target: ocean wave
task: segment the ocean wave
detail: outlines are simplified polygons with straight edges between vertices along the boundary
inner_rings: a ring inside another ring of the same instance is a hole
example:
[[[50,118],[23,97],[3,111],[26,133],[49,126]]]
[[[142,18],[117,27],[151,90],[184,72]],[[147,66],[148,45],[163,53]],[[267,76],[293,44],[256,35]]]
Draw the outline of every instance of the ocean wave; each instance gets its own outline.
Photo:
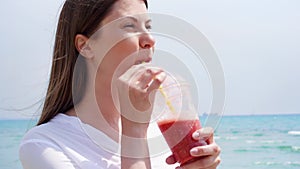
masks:
[[[271,149],[277,149],[281,151],[287,152],[300,153],[300,147],[298,146],[283,145],[275,146],[265,145],[261,145],[263,146],[256,147],[262,150]]]
[[[237,134],[242,132],[237,130],[236,130],[232,130],[231,133],[233,134]]]
[[[259,142],[266,144],[270,144],[283,143],[283,140],[262,140]]]
[[[300,136],[300,131],[288,131],[288,134],[291,135]]]
[[[249,144],[253,144],[257,142],[256,140],[246,140],[245,142]]]
[[[300,152],[300,147],[298,146],[292,146],[292,151],[296,152]]]
[[[291,152],[300,152],[300,147],[294,146],[278,146],[276,147],[280,150]]]
[[[226,139],[224,140],[236,140],[240,138],[236,136],[228,136],[224,138]]]
[[[257,133],[253,134],[253,136],[260,137],[264,136],[264,133]]]
[[[270,166],[300,166],[300,162],[296,161],[292,162],[294,161],[279,162],[269,161],[258,161],[253,164],[257,165]]]
[[[282,143],[285,141],[281,140],[259,140],[261,141],[255,140],[246,140],[245,142],[249,144],[254,144],[258,143],[267,144],[273,144]]]
[[[258,149],[248,148],[242,148],[238,149],[235,149],[234,152],[242,153],[247,152],[262,152]]]
[[[279,162],[265,161],[266,162],[260,161],[258,161],[253,164],[258,165],[271,166],[277,165],[281,165],[283,164]]]
[[[275,148],[277,148],[282,151],[293,152],[300,152],[300,147],[294,146],[278,146]]]
[[[287,151],[291,151],[292,150],[292,146],[284,145],[280,146],[276,146],[277,149],[285,151],[286,150]]]
[[[214,139],[217,140],[221,139],[221,137],[219,136],[214,136]]]
[[[296,161],[297,162],[291,162],[287,161],[289,162],[285,162],[285,165],[300,166],[300,162]]]

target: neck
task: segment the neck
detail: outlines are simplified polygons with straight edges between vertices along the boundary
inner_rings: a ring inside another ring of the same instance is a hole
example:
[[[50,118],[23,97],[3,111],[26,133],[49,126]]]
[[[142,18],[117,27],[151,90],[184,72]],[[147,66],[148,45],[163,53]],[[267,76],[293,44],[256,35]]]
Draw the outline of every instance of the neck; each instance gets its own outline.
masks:
[[[97,129],[103,132],[107,135],[114,140],[118,142],[119,140],[119,127],[120,115],[113,100],[114,100],[111,93],[112,90],[110,81],[100,79],[96,84],[100,84],[96,86],[88,85],[86,93],[82,99],[79,104],[78,104],[70,111],[67,114],[79,117],[81,121],[92,126]]]

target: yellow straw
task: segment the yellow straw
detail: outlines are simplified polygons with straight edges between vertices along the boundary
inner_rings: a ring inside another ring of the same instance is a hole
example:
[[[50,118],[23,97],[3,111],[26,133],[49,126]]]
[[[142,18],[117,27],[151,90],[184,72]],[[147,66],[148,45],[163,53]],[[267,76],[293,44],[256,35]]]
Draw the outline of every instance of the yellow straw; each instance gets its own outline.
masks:
[[[173,106],[166,93],[163,89],[161,85],[159,88],[160,93],[162,94],[165,99],[167,105],[171,112],[175,114],[176,112],[174,107]]]
[[[165,99],[167,105],[171,112],[175,114],[176,112],[174,107],[173,106],[166,93],[163,89],[162,84],[159,88],[160,93],[162,94]],[[145,62],[142,63],[145,64]]]

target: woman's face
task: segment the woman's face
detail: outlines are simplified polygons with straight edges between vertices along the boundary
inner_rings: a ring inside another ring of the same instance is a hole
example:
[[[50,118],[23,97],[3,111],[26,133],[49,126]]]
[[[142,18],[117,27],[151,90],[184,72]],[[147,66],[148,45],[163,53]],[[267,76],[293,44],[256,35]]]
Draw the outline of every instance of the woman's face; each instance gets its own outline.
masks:
[[[147,14],[147,10],[144,1],[140,0],[118,0],[113,6],[111,11],[101,23],[101,28],[96,32],[94,37],[91,37],[92,44],[91,47],[97,61],[98,66],[97,69],[97,74],[103,78],[105,78],[110,81],[115,72],[117,77],[118,77],[131,67],[131,66],[145,62],[151,62],[155,41],[149,33],[149,29],[151,28],[151,20]]]

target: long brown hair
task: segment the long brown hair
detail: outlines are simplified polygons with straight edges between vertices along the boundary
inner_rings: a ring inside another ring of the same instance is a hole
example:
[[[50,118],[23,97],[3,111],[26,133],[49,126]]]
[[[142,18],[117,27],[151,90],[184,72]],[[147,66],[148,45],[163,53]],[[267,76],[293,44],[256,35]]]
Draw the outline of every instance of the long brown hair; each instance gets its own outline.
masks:
[[[77,103],[80,101],[82,94],[85,91],[87,75],[87,71],[85,62],[83,58],[76,49],[75,44],[75,36],[78,34],[82,34],[88,37],[95,33],[99,26],[99,24],[110,11],[114,3],[119,0],[66,0],[62,8],[60,15],[56,32],[50,79],[48,88],[43,108],[42,113],[37,125],[40,125],[49,121],[59,113],[64,113],[73,107]],[[80,68],[74,72],[75,63],[79,61],[82,62]],[[147,0],[144,0],[146,7],[148,8]],[[76,91],[76,96],[72,95],[72,91]],[[76,76],[72,77],[74,73]],[[72,99],[76,98],[76,100]]]

